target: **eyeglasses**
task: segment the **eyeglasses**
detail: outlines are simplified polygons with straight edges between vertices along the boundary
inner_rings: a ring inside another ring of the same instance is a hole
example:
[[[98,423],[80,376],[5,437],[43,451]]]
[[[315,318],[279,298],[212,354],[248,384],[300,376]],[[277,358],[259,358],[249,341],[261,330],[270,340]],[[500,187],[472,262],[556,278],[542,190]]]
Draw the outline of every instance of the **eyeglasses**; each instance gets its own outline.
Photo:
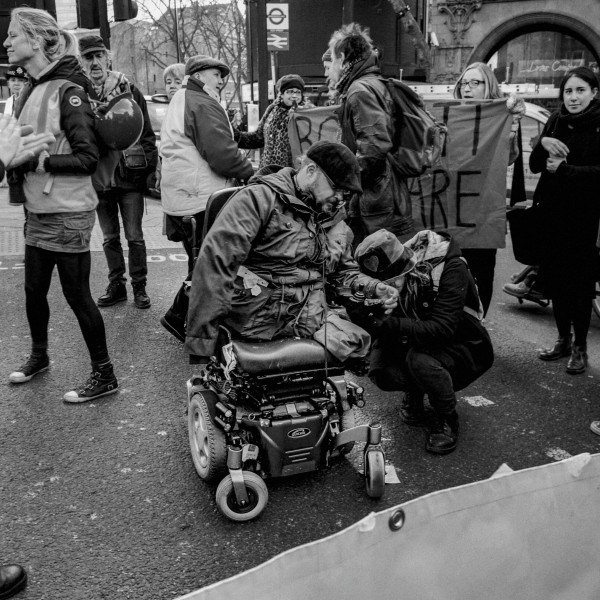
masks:
[[[342,188],[337,187],[323,169],[319,167],[319,169],[326,179],[334,194],[336,195],[341,194],[342,198],[341,203],[345,202],[351,197],[353,193],[349,191]]]
[[[461,80],[459,84],[459,87],[463,88],[468,86],[472,89],[478,88],[477,87],[481,84],[485,83],[484,81],[472,79],[473,80]]]
[[[284,94],[293,95],[302,95],[302,91],[298,89],[288,89],[286,90],[285,90]]]

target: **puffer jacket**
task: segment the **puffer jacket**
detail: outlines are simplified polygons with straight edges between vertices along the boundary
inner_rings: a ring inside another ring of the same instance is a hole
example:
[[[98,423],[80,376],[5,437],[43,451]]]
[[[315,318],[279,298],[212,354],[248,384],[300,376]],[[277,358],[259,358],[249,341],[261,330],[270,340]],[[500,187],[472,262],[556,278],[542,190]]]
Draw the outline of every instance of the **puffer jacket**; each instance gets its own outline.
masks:
[[[325,221],[320,221],[315,211],[299,198],[293,179],[295,171],[285,167],[277,173],[255,178],[256,182],[237,192],[224,207],[205,238],[193,273],[187,327],[186,350],[191,354],[206,357],[214,354],[219,324],[226,325],[236,337],[262,341],[294,336],[309,338],[324,322],[326,305],[324,285],[326,280],[335,288],[346,288],[364,284],[367,296],[373,294],[378,281],[361,273],[351,253],[351,233],[344,221],[345,211],[340,211]],[[251,273],[238,277],[238,268],[243,265]]]
[[[363,193],[359,199],[358,206],[353,206],[349,212],[350,218],[360,218],[364,229],[364,236],[383,228],[399,236],[409,234],[413,231],[412,209],[406,180],[393,169],[389,156],[394,147],[393,101],[382,79],[376,56],[372,55],[369,59],[360,62],[353,66],[350,75],[341,86],[341,104],[337,111],[342,129],[342,142],[356,154],[361,170]],[[362,240],[355,240],[356,244]]]
[[[248,180],[253,174],[252,165],[239,149],[233,138],[233,132],[226,113],[218,101],[205,91],[203,83],[190,77],[186,85],[175,94],[169,105],[161,130],[161,140],[160,155],[162,160],[161,181],[161,199],[164,213],[176,216],[193,215],[205,209],[208,198],[213,192],[231,186],[234,179]]]

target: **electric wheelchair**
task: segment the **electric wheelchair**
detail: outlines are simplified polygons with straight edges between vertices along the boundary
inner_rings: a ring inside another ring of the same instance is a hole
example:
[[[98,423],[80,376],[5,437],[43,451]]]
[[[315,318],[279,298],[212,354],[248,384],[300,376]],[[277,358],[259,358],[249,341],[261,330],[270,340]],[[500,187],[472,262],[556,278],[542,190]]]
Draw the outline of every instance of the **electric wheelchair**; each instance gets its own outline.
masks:
[[[216,353],[200,374],[187,381],[189,439],[193,464],[200,478],[207,482],[221,480],[216,491],[216,504],[222,514],[233,521],[247,521],[259,516],[268,502],[268,491],[264,480],[311,472],[328,466],[333,458],[348,453],[356,442],[364,442],[364,472],[367,494],[375,499],[383,496],[385,481],[385,457],[381,444],[381,428],[379,424],[355,426],[354,407],[364,406],[364,389],[345,378],[345,367],[330,355],[324,346],[311,339],[290,338],[264,342],[236,341],[225,328],[221,327]],[[204,234],[224,204],[239,187],[215,192],[209,199],[205,216]]]

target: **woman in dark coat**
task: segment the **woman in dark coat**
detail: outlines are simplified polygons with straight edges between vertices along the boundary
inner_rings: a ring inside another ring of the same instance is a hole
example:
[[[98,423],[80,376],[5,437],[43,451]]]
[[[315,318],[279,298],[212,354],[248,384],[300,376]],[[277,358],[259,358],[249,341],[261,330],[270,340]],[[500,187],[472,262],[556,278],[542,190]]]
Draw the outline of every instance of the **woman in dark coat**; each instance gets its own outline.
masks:
[[[598,277],[598,249],[596,245],[600,216],[600,106],[597,78],[588,67],[577,67],[566,74],[560,86],[561,109],[551,116],[530,156],[530,170],[541,175],[534,197],[534,202],[539,204],[542,253],[543,258],[540,267],[540,284],[552,302],[558,337],[554,346],[540,352],[539,358],[548,361],[570,356],[566,371],[571,374],[583,373],[587,366],[586,345],[592,310],[592,299],[595,295],[595,283]]]

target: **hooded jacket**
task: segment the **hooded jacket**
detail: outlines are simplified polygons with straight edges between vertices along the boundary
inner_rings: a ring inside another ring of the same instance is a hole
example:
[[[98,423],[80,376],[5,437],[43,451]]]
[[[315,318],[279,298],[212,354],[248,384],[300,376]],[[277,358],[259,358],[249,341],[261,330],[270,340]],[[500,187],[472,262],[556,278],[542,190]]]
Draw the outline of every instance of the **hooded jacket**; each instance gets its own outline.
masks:
[[[93,210],[97,204],[97,197],[91,185],[91,174],[95,171],[98,161],[98,150],[94,128],[94,114],[88,101],[89,81],[74,56],[64,56],[44,70],[38,79],[32,79],[19,96],[16,115],[20,123],[33,125],[35,132],[41,127],[45,131],[51,131],[58,140],[50,149],[50,156],[44,160],[44,173],[35,172],[37,161],[19,167],[11,173],[10,184],[22,187],[25,193],[27,210],[37,213],[76,212]],[[45,91],[52,92],[50,102],[42,97]],[[76,85],[53,85],[64,81]]]
[[[417,314],[410,317],[403,315],[400,307],[368,329],[376,339],[371,357],[371,370],[384,369],[387,364],[403,360],[406,353],[410,348],[433,355],[451,372],[455,391],[463,388],[489,369],[493,362],[493,349],[489,335],[476,315],[482,312],[476,286],[456,241],[446,234],[422,231],[405,244],[414,250],[425,243],[425,249],[418,252],[421,256],[420,260],[434,258],[434,264],[438,265],[432,272],[432,284],[421,289],[412,304]],[[435,244],[444,249],[445,257],[436,251]],[[440,242],[446,240],[445,247]]]
[[[360,166],[363,191],[357,206],[351,206],[349,217],[359,217],[364,228],[363,237],[383,228],[399,236],[411,233],[413,229],[412,209],[406,180],[394,171],[388,156],[392,150],[395,130],[393,101],[381,76],[381,72],[376,54],[372,54],[369,58],[352,66],[349,75],[340,82],[341,104],[337,111],[342,129],[342,142],[356,154]],[[355,239],[356,244],[363,240]]]
[[[231,186],[233,179],[247,180],[253,175],[252,164],[240,151],[233,138],[233,133],[226,112],[217,100],[206,92],[203,83],[191,77],[184,88],[177,91],[170,103],[162,126],[160,154],[162,159],[161,198],[163,209],[166,214],[176,216],[193,215],[205,209],[208,198],[213,192]]]
[[[219,324],[225,324],[238,338],[263,341],[294,336],[309,338],[321,327],[325,318],[325,281],[338,288],[364,283],[367,294],[373,291],[378,281],[361,273],[351,253],[351,233],[344,221],[345,214],[343,210],[324,221],[300,196],[293,179],[296,172],[290,168],[284,168],[277,173],[255,178],[256,182],[244,188],[232,196],[220,213],[203,241],[193,274],[187,325],[186,350],[191,354],[207,357],[214,354]],[[238,268],[243,265],[248,271],[238,275]]]

